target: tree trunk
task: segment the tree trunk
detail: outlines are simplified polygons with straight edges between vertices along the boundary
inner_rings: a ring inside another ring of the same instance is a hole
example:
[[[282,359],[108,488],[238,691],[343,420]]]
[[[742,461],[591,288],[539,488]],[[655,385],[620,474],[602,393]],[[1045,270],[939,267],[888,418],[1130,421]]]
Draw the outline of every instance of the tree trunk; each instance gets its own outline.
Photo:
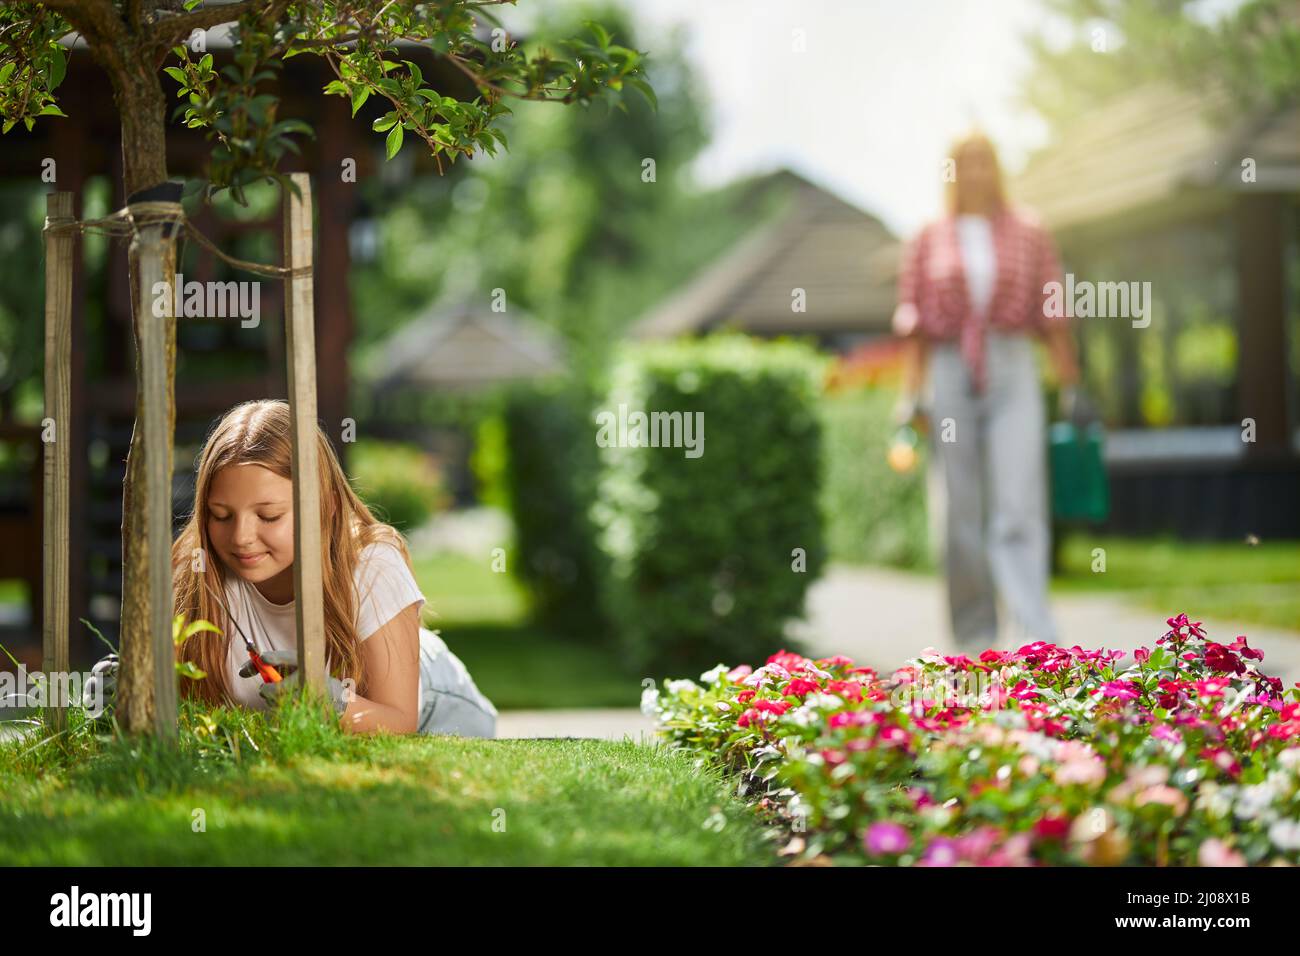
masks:
[[[138,263],[132,258],[129,265],[134,338],[136,349],[136,397],[135,420],[123,488],[123,576],[120,639],[120,669],[115,709],[120,726],[130,734],[151,733],[154,729],[154,642],[150,630],[149,581],[149,543],[145,535],[149,493],[162,493],[170,500],[170,487],[149,490],[145,482],[145,453],[142,440],[142,424],[145,396],[143,390],[140,353],[139,276]],[[125,196],[158,184],[167,179],[166,144],[166,99],[156,70],[149,69],[149,57],[125,55],[128,75],[114,75],[116,101],[121,115]],[[170,435],[174,430],[175,319],[166,321],[165,350],[168,386],[166,414]],[[168,441],[166,473],[171,475],[171,445]]]

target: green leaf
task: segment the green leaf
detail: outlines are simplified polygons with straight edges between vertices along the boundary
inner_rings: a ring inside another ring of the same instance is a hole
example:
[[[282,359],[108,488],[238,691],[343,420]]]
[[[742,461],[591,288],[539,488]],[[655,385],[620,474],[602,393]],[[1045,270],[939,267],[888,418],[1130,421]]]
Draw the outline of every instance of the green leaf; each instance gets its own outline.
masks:
[[[220,629],[210,621],[204,620],[196,620],[186,627],[181,636],[181,641],[185,640],[197,633],[210,631],[218,634],[222,633]]]
[[[46,105],[39,111],[38,116],[51,115],[58,116],[66,118],[66,114],[55,104],[51,103]]]
[[[651,86],[641,78],[628,76],[626,79],[627,84],[639,91],[649,102],[655,111],[658,112],[658,106],[657,97]]]
[[[397,114],[391,111],[390,112],[372,122],[372,130],[376,132],[384,132],[391,129],[397,121]]]
[[[386,140],[386,147],[387,159],[391,160],[395,156],[402,146],[404,134],[402,125],[395,125],[389,133]]]
[[[66,74],[66,58],[62,47],[55,45],[50,48],[50,59],[48,89],[52,91],[61,84]]]
[[[362,86],[352,91],[351,96],[352,116],[355,117],[359,109],[367,100],[370,94],[370,88],[367,86]]]
[[[210,71],[213,64],[213,54],[209,53],[206,53],[199,62],[199,69],[204,72]]]
[[[187,87],[188,83],[188,79],[185,71],[178,67],[165,67],[164,72],[178,82]]]
[[[190,661],[176,662],[176,673],[180,676],[197,680],[206,678],[207,674]]]

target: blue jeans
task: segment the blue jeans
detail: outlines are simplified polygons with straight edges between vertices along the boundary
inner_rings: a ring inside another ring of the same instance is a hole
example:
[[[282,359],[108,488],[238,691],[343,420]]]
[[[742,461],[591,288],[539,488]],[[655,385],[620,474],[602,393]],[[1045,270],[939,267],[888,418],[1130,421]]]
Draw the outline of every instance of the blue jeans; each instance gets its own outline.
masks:
[[[470,737],[495,737],[497,712],[493,704],[477,688],[464,665],[434,632],[420,628],[420,706],[418,733],[456,735]]]

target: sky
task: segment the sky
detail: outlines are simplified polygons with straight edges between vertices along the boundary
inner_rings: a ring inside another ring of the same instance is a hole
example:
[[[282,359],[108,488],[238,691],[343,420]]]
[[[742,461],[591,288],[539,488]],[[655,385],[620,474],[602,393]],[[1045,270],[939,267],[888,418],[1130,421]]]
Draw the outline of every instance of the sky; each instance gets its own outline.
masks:
[[[688,55],[708,93],[714,137],[692,170],[701,184],[718,185],[747,173],[787,166],[881,218],[893,231],[906,235],[941,210],[943,162],[951,139],[976,122],[994,138],[1009,173],[1021,168],[1029,153],[1047,139],[1044,124],[1015,101],[1019,83],[1030,61],[1021,36],[1030,31],[1060,37],[1061,24],[1051,21],[1038,0],[623,0],[642,24],[637,46],[653,55],[657,43],[666,43],[673,24],[684,24]]]

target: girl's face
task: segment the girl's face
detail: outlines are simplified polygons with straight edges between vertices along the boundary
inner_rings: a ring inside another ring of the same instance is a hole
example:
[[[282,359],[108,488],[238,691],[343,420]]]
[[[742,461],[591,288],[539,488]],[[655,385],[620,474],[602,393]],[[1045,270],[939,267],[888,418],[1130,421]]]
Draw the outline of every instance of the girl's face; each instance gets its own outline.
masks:
[[[208,538],[227,569],[255,586],[273,603],[288,603],[293,597],[294,524],[293,524],[292,482],[259,465],[244,464],[222,467],[213,478],[208,503]]]

